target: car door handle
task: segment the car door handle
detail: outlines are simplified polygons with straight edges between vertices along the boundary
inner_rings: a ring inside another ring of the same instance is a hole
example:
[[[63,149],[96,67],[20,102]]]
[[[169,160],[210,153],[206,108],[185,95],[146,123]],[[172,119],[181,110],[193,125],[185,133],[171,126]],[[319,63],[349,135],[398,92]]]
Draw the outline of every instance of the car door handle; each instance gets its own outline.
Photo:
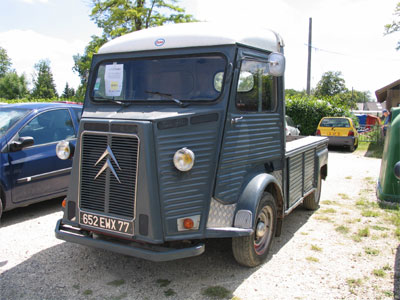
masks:
[[[243,116],[239,117],[236,117],[231,119],[231,123],[232,125],[236,124],[241,120],[243,119]]]

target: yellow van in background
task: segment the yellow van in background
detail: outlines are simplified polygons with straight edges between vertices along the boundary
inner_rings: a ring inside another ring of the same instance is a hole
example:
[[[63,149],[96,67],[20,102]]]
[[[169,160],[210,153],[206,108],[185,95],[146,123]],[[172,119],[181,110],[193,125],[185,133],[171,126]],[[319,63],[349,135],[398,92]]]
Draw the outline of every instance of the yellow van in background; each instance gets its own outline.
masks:
[[[319,123],[316,133],[316,135],[321,136],[326,136],[329,140],[328,145],[333,146],[345,146],[349,147],[349,150],[353,152],[358,146],[358,139],[359,135],[355,127],[354,127],[352,119],[347,117],[323,117]]]

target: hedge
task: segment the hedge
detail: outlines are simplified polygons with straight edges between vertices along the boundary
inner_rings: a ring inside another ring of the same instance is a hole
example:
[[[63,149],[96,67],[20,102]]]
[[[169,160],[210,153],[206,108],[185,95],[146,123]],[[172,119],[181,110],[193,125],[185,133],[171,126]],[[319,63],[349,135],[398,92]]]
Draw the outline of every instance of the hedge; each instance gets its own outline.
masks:
[[[301,135],[314,135],[318,126],[319,121],[324,117],[331,116],[344,116],[352,118],[356,126],[358,126],[358,119],[353,115],[348,107],[336,104],[332,104],[332,98],[320,99],[310,96],[300,96],[298,97],[294,96],[286,100],[286,114],[292,118],[295,124],[300,125]]]
[[[12,104],[17,103],[36,102],[62,102],[66,101],[77,102],[83,102],[83,100],[73,99],[54,98],[52,99],[33,99],[29,98],[13,99],[11,100],[3,98],[0,98],[0,103],[5,103]]]

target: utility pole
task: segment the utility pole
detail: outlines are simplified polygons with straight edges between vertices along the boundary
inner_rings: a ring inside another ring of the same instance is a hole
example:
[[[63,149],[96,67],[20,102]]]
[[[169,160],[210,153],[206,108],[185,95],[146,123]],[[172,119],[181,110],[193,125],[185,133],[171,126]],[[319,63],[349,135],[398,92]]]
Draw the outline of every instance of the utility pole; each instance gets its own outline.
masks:
[[[312,45],[311,47],[312,41],[312,18],[309,18],[309,29],[308,48],[308,59],[307,78],[307,95],[310,95],[310,90],[311,72],[311,57]]]

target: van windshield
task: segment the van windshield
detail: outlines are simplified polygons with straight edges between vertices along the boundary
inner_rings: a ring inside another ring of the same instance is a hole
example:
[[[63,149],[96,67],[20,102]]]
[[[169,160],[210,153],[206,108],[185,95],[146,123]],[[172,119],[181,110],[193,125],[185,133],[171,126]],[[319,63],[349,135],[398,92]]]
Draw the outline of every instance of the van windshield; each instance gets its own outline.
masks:
[[[26,115],[30,110],[28,109],[11,108],[6,106],[0,106],[0,137],[2,137],[9,129]]]
[[[176,99],[183,101],[214,101],[221,95],[222,88],[226,64],[225,58],[218,55],[205,55],[199,56],[152,58],[129,60],[117,60],[102,62],[97,66],[95,75],[91,86],[90,95],[93,101],[116,101],[120,102],[145,101],[172,101]]]

